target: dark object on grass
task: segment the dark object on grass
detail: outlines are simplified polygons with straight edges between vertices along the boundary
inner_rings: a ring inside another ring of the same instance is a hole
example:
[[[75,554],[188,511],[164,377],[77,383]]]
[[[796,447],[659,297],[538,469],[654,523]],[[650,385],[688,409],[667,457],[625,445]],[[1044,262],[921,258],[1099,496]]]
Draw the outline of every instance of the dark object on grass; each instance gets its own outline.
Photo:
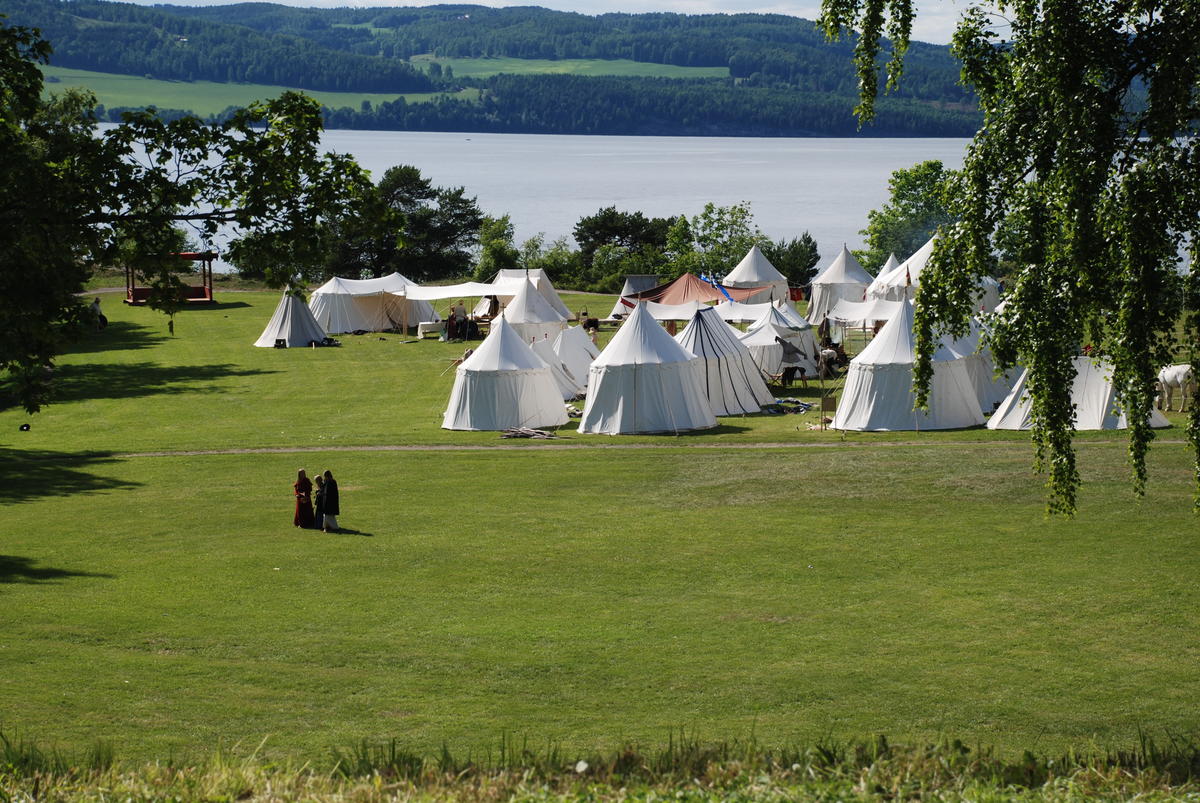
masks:
[[[593,329],[598,330],[599,328],[599,320],[594,317],[589,317],[584,320],[582,324],[585,330]]]
[[[26,423],[25,424],[21,424],[19,428],[20,431],[25,432],[30,431],[30,424]]]
[[[287,344],[286,339],[281,338],[274,340],[274,348],[281,349],[287,349]]]

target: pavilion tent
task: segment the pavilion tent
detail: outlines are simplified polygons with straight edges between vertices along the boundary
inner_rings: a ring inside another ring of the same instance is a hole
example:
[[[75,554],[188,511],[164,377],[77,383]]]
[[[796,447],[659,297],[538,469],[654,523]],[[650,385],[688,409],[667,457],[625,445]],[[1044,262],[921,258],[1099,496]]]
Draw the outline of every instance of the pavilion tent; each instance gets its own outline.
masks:
[[[764,303],[748,303],[726,300],[714,306],[714,308],[723,321],[734,323],[748,323],[758,320],[766,310],[768,305]]]
[[[327,335],[317,322],[310,309],[300,297],[290,292],[284,292],[272,316],[263,332],[253,345],[257,347],[274,347],[277,341],[283,341],[288,348],[308,346],[313,342],[319,343],[325,339]]]
[[[793,303],[789,300],[778,299],[771,304],[783,317],[783,318],[791,323],[792,327],[800,331],[812,329],[812,325],[808,318],[800,314]]]
[[[870,298],[865,301],[853,302],[842,299],[838,301],[828,315],[827,319],[836,324],[853,325],[863,322],[888,321],[900,308],[902,301],[891,301],[879,298]]]
[[[675,305],[693,301],[704,302],[718,302],[726,300],[743,301],[757,293],[763,288],[743,288],[717,287],[690,273],[685,273],[670,282],[648,290],[633,294],[628,300],[633,301],[641,300],[657,302],[662,304]]]
[[[707,308],[707,305],[697,301],[691,301],[678,304],[664,304],[652,301],[643,301],[639,302],[622,299],[617,302],[626,308],[630,313],[635,306],[644,305],[652,317],[659,321],[686,321],[691,319],[695,312],[702,308]]]
[[[564,401],[571,400],[583,395],[585,389],[582,381],[578,380],[564,364],[554,349],[554,341],[547,337],[534,340],[530,345],[535,354],[543,360],[547,365]]]
[[[747,346],[761,367],[767,364],[772,364],[776,349],[771,347],[775,340],[768,334],[759,335],[759,329],[769,328],[783,333],[782,337],[801,351],[806,356],[803,360],[786,359],[786,349],[777,345],[782,365],[797,365],[804,368],[807,375],[813,375],[817,368],[818,347],[811,324],[793,308],[779,302],[769,306],[760,319],[750,324],[741,339]],[[766,373],[775,374],[779,370],[771,370]]]
[[[1079,356],[1073,359],[1076,373],[1072,386],[1071,395],[1076,417],[1074,427],[1076,431],[1125,429],[1127,425],[1126,415],[1117,402],[1116,391],[1112,381],[1113,368],[1110,362]],[[1032,428],[1031,399],[1026,391],[1027,369],[1020,376],[987,424],[988,429],[1027,430]],[[1160,411],[1151,408],[1149,426],[1156,428],[1170,427],[1170,423]]]
[[[566,318],[553,308],[543,295],[538,291],[531,280],[522,279],[515,287],[513,296],[502,312],[502,317],[527,341],[548,337],[552,338],[568,326]]]
[[[872,281],[872,277],[863,268],[844,243],[842,249],[832,262],[815,276],[811,283],[811,297],[808,309],[808,319],[817,325],[822,324],[839,300],[858,302],[864,299],[865,291]]]
[[[675,340],[702,360],[704,389],[714,414],[718,416],[740,415],[760,412],[762,407],[775,401],[747,348],[712,308],[704,308],[697,312]]]
[[[609,314],[607,320],[623,318],[631,312],[632,307],[622,304],[621,299],[632,296],[637,293],[657,287],[660,283],[659,277],[655,275],[642,275],[632,274],[626,276],[620,294],[612,310]]]
[[[521,426],[537,428],[561,426],[568,420],[561,395],[548,366],[507,322],[500,318],[494,322],[488,335],[476,350],[458,366],[442,427],[454,430],[501,430]]]
[[[358,331],[381,331],[440,319],[428,301],[406,298],[407,289],[418,287],[398,272],[374,279],[357,280],[334,277],[313,291],[310,297],[309,306],[319,325],[331,335]]]
[[[882,289],[884,286],[884,278],[898,267],[900,263],[893,251],[888,257],[884,264],[880,268],[866,289],[866,298],[883,298]]]
[[[787,278],[775,267],[755,244],[737,265],[721,280],[724,286],[734,288],[758,288],[758,292],[744,300],[750,303],[760,303],[789,298],[789,290]]]
[[[553,348],[560,360],[574,378],[586,388],[592,362],[599,355],[599,351],[581,325],[562,330],[554,340]]]
[[[532,282],[538,291],[554,310],[560,314],[563,320],[571,320],[573,316],[561,299],[553,285],[543,269],[500,269],[493,282],[501,287],[518,285],[519,281],[527,279]],[[502,292],[497,294],[504,296],[508,294]]]
[[[867,296],[897,301],[912,297],[912,291],[908,289],[910,285],[914,288],[919,286],[922,273],[926,267],[933,251],[937,236],[935,235],[905,261],[886,273],[882,273],[867,287]],[[976,311],[991,312],[1000,302],[1000,284],[990,277],[984,277],[978,282]]]
[[[995,369],[990,349],[982,341],[983,330],[977,320],[972,319],[967,333],[959,338],[943,338],[943,342],[948,350],[965,364],[982,411],[989,413],[1008,396],[1012,386],[1012,381],[1007,375],[995,376]]]
[[[915,352],[912,302],[905,302],[898,312],[850,364],[845,384],[832,424],[834,429],[868,431],[938,430],[975,426],[983,423],[984,419],[965,363],[940,343],[933,355],[933,374],[930,385],[927,411],[913,409],[915,400],[912,374]]]
[[[650,315],[643,305],[638,304],[590,368],[588,397],[579,427],[579,433],[598,434],[622,434],[670,432],[710,428],[716,426],[716,420],[703,388],[700,359],[675,341]]]

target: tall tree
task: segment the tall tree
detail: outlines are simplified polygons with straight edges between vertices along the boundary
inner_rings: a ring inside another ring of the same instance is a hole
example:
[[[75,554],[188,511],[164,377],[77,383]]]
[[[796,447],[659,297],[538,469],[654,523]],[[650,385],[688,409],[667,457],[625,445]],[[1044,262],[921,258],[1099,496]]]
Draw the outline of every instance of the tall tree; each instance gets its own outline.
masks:
[[[519,268],[520,253],[514,244],[515,231],[508,214],[495,218],[485,215],[479,230],[479,259],[475,272],[476,279],[482,281],[490,280],[499,270]]]
[[[868,211],[868,225],[861,233],[866,237],[867,249],[856,255],[865,268],[873,272],[878,270],[892,253],[903,260],[920,248],[941,227],[954,221],[954,217],[948,207],[947,189],[954,172],[946,170],[940,160],[930,160],[893,172],[889,182],[890,198],[880,209]]]
[[[754,245],[767,246],[770,242],[754,224],[749,203],[721,206],[708,202],[700,214],[681,224],[677,220],[668,233],[669,272],[676,276],[688,271],[719,277],[731,271]]]
[[[763,253],[772,264],[787,278],[790,285],[800,286],[808,284],[816,273],[815,269],[820,257],[817,241],[806,230],[800,237],[765,243],[761,246]]]
[[[968,149],[961,176],[955,183],[950,209],[961,221],[943,229],[917,297],[919,403],[926,404],[935,332],[941,329],[962,332],[972,310],[975,281],[992,270],[998,234],[1018,245],[1007,304],[989,339],[1000,366],[1025,365],[1032,406],[1036,466],[1048,473],[1051,511],[1073,512],[1080,480],[1073,449],[1072,358],[1089,342],[1114,365],[1114,383],[1128,418],[1134,491],[1144,493],[1147,451],[1154,435],[1148,425],[1157,368],[1169,359],[1172,334],[1182,315],[1189,344],[1200,342],[1200,137],[1200,1],[1116,2],[1112,0],[1044,0],[1035,3],[1000,0],[995,17],[973,7],[964,12],[954,39],[954,52],[963,60],[963,80],[978,92],[986,119]],[[913,16],[913,0],[823,0],[822,24],[830,36],[858,24],[856,56],[862,91],[859,115],[868,120],[873,112],[876,66],[882,33],[891,37],[893,54],[888,80],[897,79]],[[1193,407],[1189,423],[1200,507],[1200,406]],[[1191,248],[1191,273],[1181,274],[1179,252]],[[1193,369],[1200,374],[1200,356],[1193,356]]]
[[[223,230],[232,235],[231,256],[261,261],[271,282],[280,286],[320,264],[327,250],[321,242],[326,217],[350,214],[368,183],[352,159],[317,152],[322,117],[316,102],[295,93],[233,113],[226,122],[210,126],[191,116],[166,123],[149,113],[131,115],[124,124],[96,135],[93,97],[78,92],[41,100],[42,78],[38,63],[47,61],[51,47],[34,31],[0,22],[0,236],[0,368],[8,374],[20,402],[32,413],[49,399],[48,370],[66,342],[87,320],[78,297],[92,265],[109,263],[120,253],[156,291],[169,312],[178,263],[163,254],[177,242],[176,225],[187,222],[208,238]]]

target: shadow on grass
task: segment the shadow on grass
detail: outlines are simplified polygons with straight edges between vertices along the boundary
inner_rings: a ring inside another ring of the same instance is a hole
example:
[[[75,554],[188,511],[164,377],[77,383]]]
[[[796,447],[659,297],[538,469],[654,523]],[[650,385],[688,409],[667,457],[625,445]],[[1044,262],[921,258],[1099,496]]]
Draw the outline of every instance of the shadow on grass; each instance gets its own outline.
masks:
[[[88,577],[111,578],[115,575],[100,573],[71,570],[53,567],[37,566],[35,560],[25,557],[0,554],[0,584],[42,584],[73,577]]]
[[[140,486],[139,483],[103,476],[90,471],[93,467],[117,461],[104,454],[82,455],[42,450],[23,450],[0,447],[0,463],[6,467],[6,479],[0,486],[0,504],[30,501],[39,498],[118,490],[127,490]]]
[[[128,321],[112,321],[104,330],[97,332],[87,332],[77,341],[70,344],[64,354],[80,354],[122,350],[135,350],[148,348],[161,344],[167,337],[152,327]]]
[[[216,392],[221,389],[211,383],[229,377],[257,376],[275,372],[258,369],[241,369],[232,364],[166,366],[155,362],[141,362],[124,364],[100,364],[63,366],[54,378],[53,397],[56,402],[66,402],[90,399],[114,399],[166,394],[202,392]]]
[[[241,308],[247,308],[252,305],[243,301],[233,301],[225,302],[219,301],[212,304],[201,304],[185,307],[183,311],[192,312],[210,312],[223,311]],[[213,292],[217,292],[216,288]]]
[[[338,531],[334,534],[343,535],[354,535],[364,537],[374,537],[374,533],[365,532],[343,527],[338,529]]]

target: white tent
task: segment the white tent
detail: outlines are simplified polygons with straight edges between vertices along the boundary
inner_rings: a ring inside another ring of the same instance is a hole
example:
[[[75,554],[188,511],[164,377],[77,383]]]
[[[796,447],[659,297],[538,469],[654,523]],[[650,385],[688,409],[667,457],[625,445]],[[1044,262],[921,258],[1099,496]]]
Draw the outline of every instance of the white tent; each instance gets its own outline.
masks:
[[[516,285],[513,296],[503,311],[502,316],[522,338],[527,341],[556,337],[558,333],[568,326],[565,317],[555,310],[530,280],[521,279],[520,283]]]
[[[723,286],[739,288],[757,287],[761,286],[765,288],[762,292],[755,294],[745,301],[752,303],[760,303],[778,299],[786,299],[790,296],[786,277],[778,271],[761,251],[758,246],[754,245],[732,271],[728,273],[722,281]]]
[[[253,345],[257,347],[274,347],[277,340],[283,340],[288,348],[308,346],[313,341],[319,342],[326,338],[326,334],[317,322],[308,306],[297,296],[286,291],[281,298],[270,320],[261,335]]]
[[[407,288],[417,287],[398,272],[377,279],[357,280],[334,277],[311,293],[309,306],[319,325],[331,334],[359,331],[381,331],[406,325],[412,327],[422,322],[441,320],[428,301],[404,298]]]
[[[873,278],[866,290],[866,299],[877,298],[882,299],[886,297],[882,291],[886,277],[896,269],[900,264],[894,252],[892,252]]]
[[[836,324],[855,325],[862,321],[871,326],[876,321],[887,321],[898,311],[903,302],[899,301],[891,301],[879,298],[870,298],[865,301],[853,302],[842,299],[838,301],[828,315],[828,319]]]
[[[764,405],[775,403],[774,399],[747,348],[739,341],[734,332],[710,307],[698,311],[675,340],[702,360],[705,393],[716,416],[738,415],[759,412]]]
[[[803,368],[806,376],[815,376],[817,371],[817,346],[811,325],[797,313],[792,317],[775,305],[769,305],[759,319],[750,325],[740,339],[748,349],[754,361],[766,375],[779,375],[786,366],[793,365]],[[801,351],[802,356],[788,357],[787,350],[776,338],[784,340]]]
[[[936,238],[936,234],[910,257],[890,271],[880,273],[867,288],[867,296],[892,300],[903,300],[914,296],[915,290],[919,285],[921,276],[932,254]],[[979,280],[978,301],[976,307],[977,311],[992,312],[1000,302],[999,283],[990,277],[985,277]],[[911,283],[913,290],[909,291],[907,286]]]
[[[769,302],[752,304],[728,300],[718,303],[714,308],[723,321],[734,323],[748,323],[758,320],[765,312]]]
[[[807,312],[808,319],[818,325],[824,321],[839,300],[845,300],[855,302],[862,301],[867,287],[872,281],[872,277],[866,272],[844,244],[842,249],[832,262],[817,274],[811,282],[811,297]]]
[[[807,317],[800,314],[793,303],[789,300],[777,300],[772,302],[772,306],[789,322],[792,327],[798,331],[806,331],[812,329],[812,325]]]
[[[548,338],[543,338],[534,341],[530,345],[535,354],[543,360],[547,365],[564,401],[574,399],[584,394],[584,386],[565,365],[554,350],[554,341]]]
[[[599,355],[599,351],[581,325],[562,330],[554,341],[553,346],[555,352],[563,364],[575,379],[586,387],[591,363]]]
[[[526,279],[532,282],[538,291],[554,310],[561,315],[563,320],[570,320],[574,317],[562,301],[546,273],[541,269],[524,270],[520,269],[501,269],[493,282],[502,287],[506,285],[511,287]],[[503,297],[510,294],[502,291],[496,294]]]
[[[443,421],[443,428],[455,430],[501,430],[518,426],[539,428],[563,425],[568,420],[561,396],[548,367],[503,319],[496,319],[483,343],[456,369],[455,380]]]
[[[1076,415],[1075,430],[1102,430],[1123,429],[1127,427],[1126,415],[1117,403],[1115,387],[1112,382],[1112,365],[1103,361],[1094,361],[1085,355],[1074,358],[1075,375],[1071,393]],[[1024,371],[987,424],[989,429],[1028,430],[1032,425],[1031,401],[1026,391],[1027,371]],[[1170,422],[1157,410],[1151,409],[1150,426],[1155,428],[1170,427]]]
[[[611,320],[626,317],[633,309],[620,303],[622,298],[659,286],[660,282],[658,275],[627,275],[617,300],[608,316],[607,320]]]
[[[851,361],[842,394],[832,424],[835,429],[869,431],[935,430],[975,426],[983,423],[984,419],[965,363],[953,355],[942,343],[933,356],[934,375],[931,380],[927,411],[913,410],[914,400],[912,370],[915,357],[912,304],[908,301],[862,352]]]
[[[603,434],[623,434],[669,432],[710,428],[717,424],[702,384],[700,359],[677,343],[649,314],[643,305],[639,304],[593,363],[590,370],[588,398],[579,427],[580,433]]]
[[[982,411],[989,413],[1006,398],[1012,388],[1012,381],[1006,374],[996,378],[991,352],[982,342],[983,331],[978,321],[972,319],[967,334],[957,339],[943,338],[946,348],[959,359],[964,361]]]

